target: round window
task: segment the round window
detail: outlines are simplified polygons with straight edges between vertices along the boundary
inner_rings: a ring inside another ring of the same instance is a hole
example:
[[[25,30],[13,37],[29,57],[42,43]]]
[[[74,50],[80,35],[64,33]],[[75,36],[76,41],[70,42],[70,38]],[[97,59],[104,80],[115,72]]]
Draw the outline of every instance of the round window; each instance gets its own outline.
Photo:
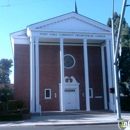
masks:
[[[73,67],[74,67],[75,63],[75,60],[73,56],[69,54],[66,54],[64,57],[64,64],[65,68],[69,69]]]

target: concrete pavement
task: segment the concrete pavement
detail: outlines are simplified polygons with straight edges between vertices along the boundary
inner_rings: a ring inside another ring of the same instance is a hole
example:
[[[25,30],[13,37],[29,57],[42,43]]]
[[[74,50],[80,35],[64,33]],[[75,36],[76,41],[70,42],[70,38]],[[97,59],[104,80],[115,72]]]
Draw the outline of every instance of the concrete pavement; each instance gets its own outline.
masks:
[[[7,127],[14,126],[41,126],[58,125],[85,125],[102,124],[111,124],[115,123],[115,124],[117,123],[118,125],[118,119],[117,121],[116,113],[105,113],[99,114],[101,113],[95,114],[90,113],[92,114],[81,113],[83,114],[72,114],[71,116],[71,114],[50,116],[46,115],[40,116],[32,116],[32,118],[27,120],[19,121],[4,122],[0,122],[0,127],[2,127],[9,126]],[[130,120],[130,113],[122,113],[121,116],[122,114],[122,119],[127,120],[127,121]]]

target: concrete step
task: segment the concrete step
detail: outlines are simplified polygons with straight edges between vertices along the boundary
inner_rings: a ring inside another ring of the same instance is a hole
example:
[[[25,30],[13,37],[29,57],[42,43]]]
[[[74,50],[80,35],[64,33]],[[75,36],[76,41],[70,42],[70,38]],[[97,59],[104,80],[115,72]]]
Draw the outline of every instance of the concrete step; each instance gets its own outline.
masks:
[[[113,111],[107,110],[95,110],[97,111],[93,110],[91,111],[79,110],[75,110],[71,111],[73,110],[69,111],[69,110],[64,112],[58,111],[42,111],[41,116],[52,116],[65,115],[77,115],[90,114],[108,114],[106,113],[110,114],[108,113],[113,113]],[[30,115],[34,116],[38,116],[41,114],[37,113],[33,113]]]

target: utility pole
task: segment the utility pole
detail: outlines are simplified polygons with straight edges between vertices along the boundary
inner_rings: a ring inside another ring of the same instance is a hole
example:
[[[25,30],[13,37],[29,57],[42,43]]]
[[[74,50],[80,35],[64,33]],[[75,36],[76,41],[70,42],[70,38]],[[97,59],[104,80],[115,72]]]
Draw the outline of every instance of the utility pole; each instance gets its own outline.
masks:
[[[114,84],[115,88],[115,95],[116,103],[117,117],[118,120],[121,120],[121,115],[120,100],[119,85],[119,81],[118,70],[119,72],[118,66],[118,62],[119,48],[121,33],[122,28],[122,24],[125,12],[125,8],[126,6],[127,0],[123,0],[123,2],[121,14],[119,26],[118,30],[117,41],[115,45],[115,40],[113,39],[114,48],[114,74],[115,80]],[[112,24],[113,29],[112,30],[113,34],[113,38],[116,37],[114,35],[114,19],[113,20],[112,22],[113,26]],[[113,11],[114,9],[114,0],[113,1]],[[114,15],[113,17],[114,18]]]

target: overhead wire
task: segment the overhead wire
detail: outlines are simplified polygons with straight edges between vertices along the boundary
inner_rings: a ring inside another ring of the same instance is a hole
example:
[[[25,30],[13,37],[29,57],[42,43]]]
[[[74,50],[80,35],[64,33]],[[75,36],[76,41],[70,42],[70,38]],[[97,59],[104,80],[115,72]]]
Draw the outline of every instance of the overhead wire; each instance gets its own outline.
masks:
[[[10,0],[7,1],[7,3],[9,4],[0,6],[1,7],[14,6],[25,4],[29,4],[38,2],[47,1],[45,0],[40,0],[29,2],[19,3],[15,4],[11,4],[10,1]]]

